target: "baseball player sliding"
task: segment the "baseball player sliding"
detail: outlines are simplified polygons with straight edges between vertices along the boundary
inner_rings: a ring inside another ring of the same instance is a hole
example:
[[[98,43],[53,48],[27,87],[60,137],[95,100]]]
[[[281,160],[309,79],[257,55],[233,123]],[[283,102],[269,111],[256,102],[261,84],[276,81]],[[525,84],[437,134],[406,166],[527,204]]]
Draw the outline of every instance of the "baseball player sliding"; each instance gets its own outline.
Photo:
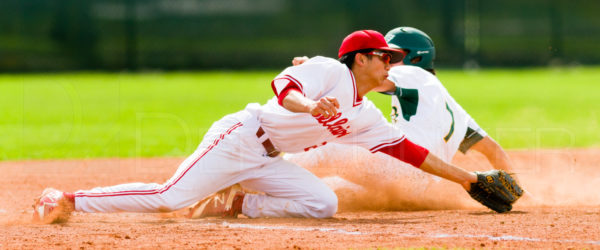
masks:
[[[509,157],[499,144],[492,139],[450,95],[435,75],[433,64],[435,56],[435,48],[433,42],[429,36],[420,30],[409,27],[399,27],[388,32],[385,37],[391,47],[401,49],[407,52],[407,56],[390,70],[389,81],[385,81],[383,85],[374,90],[392,95],[392,121],[395,126],[401,128],[413,141],[429,150],[444,160],[450,162],[457,151],[465,153],[471,148],[482,153],[495,168],[510,171],[512,167]],[[394,67],[399,65],[410,65],[402,67]]]
[[[195,201],[207,197],[192,211],[199,216],[236,216],[239,212],[251,218],[260,217],[297,217],[324,218],[333,216],[337,209],[337,198],[334,192],[317,177],[305,169],[281,157],[280,152],[301,152],[310,150],[329,143],[355,144],[368,149],[372,152],[382,152],[428,172],[460,184],[467,190],[476,191],[483,175],[469,172],[445,162],[407,139],[402,131],[388,123],[378,109],[364,95],[382,84],[387,79],[391,63],[401,61],[404,55],[402,50],[390,48],[381,34],[371,30],[361,30],[348,35],[342,43],[338,53],[341,63],[333,59],[322,57],[315,57],[301,65],[287,68],[270,83],[275,96],[264,105],[250,103],[244,110],[226,116],[215,122],[205,135],[197,150],[180,165],[174,175],[163,184],[151,183],[133,183],[82,190],[71,193],[49,188],[45,189],[34,205],[34,217],[44,222],[55,222],[67,220],[71,211],[92,212],[160,212],[177,210],[192,205]],[[254,194],[241,192],[236,182],[245,188],[262,192]]]
[[[425,148],[446,162],[451,162],[457,150],[465,154],[471,148],[483,154],[495,169],[510,171],[513,166],[508,156],[499,144],[494,141],[450,95],[435,75],[433,64],[435,56],[435,49],[432,39],[423,31],[410,27],[398,27],[390,31],[384,36],[390,47],[404,50],[406,55],[402,61],[391,65],[388,80],[373,90],[392,96],[392,122],[395,127],[401,129],[411,141]],[[357,188],[353,184],[369,184],[359,182],[380,178],[386,179],[405,178],[407,174],[418,180],[411,192],[423,192],[432,178],[426,175],[396,171],[398,164],[390,165],[385,157],[354,149],[349,145],[331,144],[318,150],[299,154],[287,154],[285,158],[312,170],[320,167],[323,175],[345,178],[343,182],[335,181],[329,177],[325,177],[326,181],[331,179],[330,186],[342,188],[352,187]],[[352,169],[327,168],[343,159],[359,159]],[[366,158],[377,167],[366,169],[360,165]],[[293,65],[298,65],[309,59],[305,57],[296,57],[293,61]],[[370,175],[372,178],[356,178],[361,171],[363,176]]]

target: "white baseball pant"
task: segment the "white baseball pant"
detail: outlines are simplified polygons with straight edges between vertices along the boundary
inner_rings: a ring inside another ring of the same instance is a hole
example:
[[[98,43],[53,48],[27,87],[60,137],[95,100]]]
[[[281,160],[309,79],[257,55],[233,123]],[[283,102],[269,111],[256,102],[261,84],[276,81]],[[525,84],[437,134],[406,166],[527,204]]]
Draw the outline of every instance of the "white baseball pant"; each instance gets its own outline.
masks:
[[[75,192],[75,210],[86,212],[149,212],[170,211],[184,208],[205,197],[222,189],[237,183],[248,189],[259,191],[265,194],[245,194],[242,213],[249,217],[294,217],[325,218],[333,216],[337,210],[337,195],[318,178],[303,168],[280,157],[269,157],[256,135],[259,125],[256,113],[246,110],[229,115],[214,123],[195,152],[180,165],[173,177],[163,184],[151,183],[132,183],[106,187],[99,187],[89,190],[82,190]]]

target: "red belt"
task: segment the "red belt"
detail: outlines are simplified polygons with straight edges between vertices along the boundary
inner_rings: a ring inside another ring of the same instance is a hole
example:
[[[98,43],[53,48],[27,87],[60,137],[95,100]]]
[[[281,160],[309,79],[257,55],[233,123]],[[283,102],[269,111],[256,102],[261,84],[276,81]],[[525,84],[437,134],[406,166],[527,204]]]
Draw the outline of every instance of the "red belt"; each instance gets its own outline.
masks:
[[[275,157],[279,155],[281,152],[276,149],[268,137],[262,144],[267,153],[267,156],[271,157]],[[257,130],[256,136],[259,138],[265,134],[265,133],[262,127],[259,127],[258,132]]]

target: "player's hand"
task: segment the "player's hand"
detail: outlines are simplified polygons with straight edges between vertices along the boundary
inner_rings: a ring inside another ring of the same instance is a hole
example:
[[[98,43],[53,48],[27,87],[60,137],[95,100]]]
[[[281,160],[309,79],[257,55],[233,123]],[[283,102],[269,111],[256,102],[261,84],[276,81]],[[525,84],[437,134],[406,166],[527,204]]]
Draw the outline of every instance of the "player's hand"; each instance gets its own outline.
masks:
[[[311,115],[315,116],[320,116],[320,115],[326,118],[328,118],[337,114],[337,109],[341,107],[340,106],[338,100],[334,97],[332,97],[326,96],[315,102],[311,104],[309,108]]]
[[[303,57],[294,57],[294,59],[292,61],[293,66],[296,66],[301,64],[305,62],[310,59],[306,56],[301,56]]]

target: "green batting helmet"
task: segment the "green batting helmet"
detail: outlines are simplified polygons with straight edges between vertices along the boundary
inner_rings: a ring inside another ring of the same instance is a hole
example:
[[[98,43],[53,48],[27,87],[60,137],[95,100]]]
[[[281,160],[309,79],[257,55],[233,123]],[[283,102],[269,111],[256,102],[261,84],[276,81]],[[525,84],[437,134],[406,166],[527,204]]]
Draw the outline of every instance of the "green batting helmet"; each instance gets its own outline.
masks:
[[[432,39],[424,32],[418,29],[410,27],[399,27],[389,31],[385,36],[386,40],[390,48],[399,48],[404,50],[408,53],[402,62],[406,65],[412,65],[427,69],[433,69],[433,61],[435,58],[435,48]]]

